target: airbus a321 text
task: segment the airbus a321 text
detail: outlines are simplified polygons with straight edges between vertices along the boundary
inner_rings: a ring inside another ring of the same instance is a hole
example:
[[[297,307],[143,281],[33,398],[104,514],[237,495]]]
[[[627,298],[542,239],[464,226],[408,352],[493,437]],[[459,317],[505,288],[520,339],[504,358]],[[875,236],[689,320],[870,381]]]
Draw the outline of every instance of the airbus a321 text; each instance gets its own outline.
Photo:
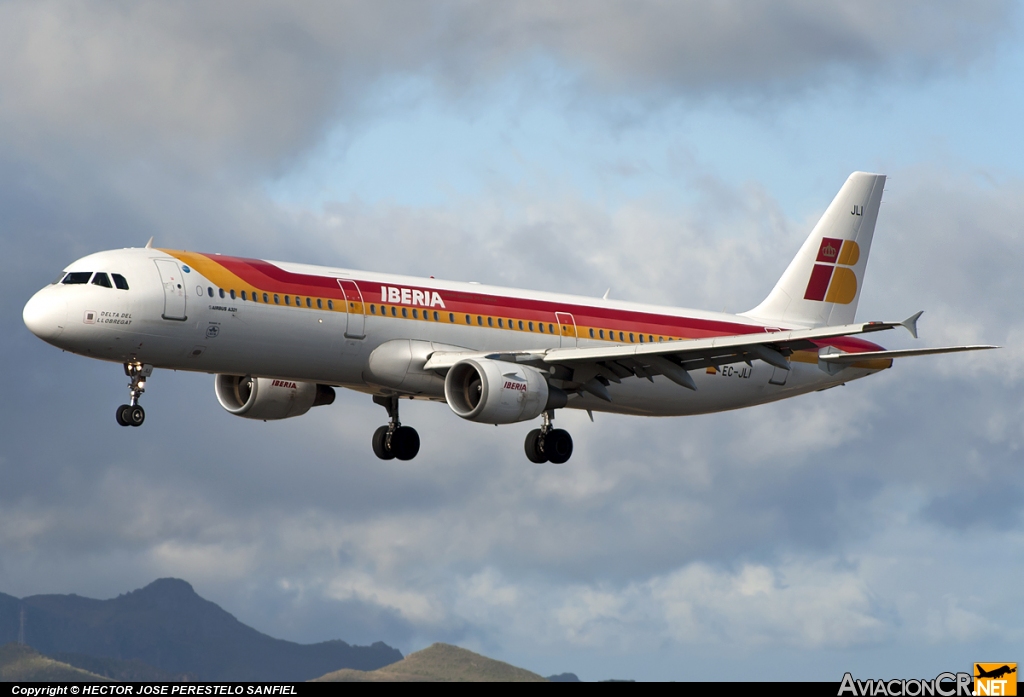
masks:
[[[916,336],[917,314],[904,321],[854,321],[886,177],[858,172],[850,176],[767,298],[751,311],[733,315],[481,285],[147,247],[99,252],[75,261],[29,300],[23,311],[24,324],[39,338],[66,351],[123,364],[129,378],[130,401],[115,410],[118,424],[139,427],[146,415],[138,401],[154,368],[215,373],[215,393],[222,407],[235,416],[264,420],[290,418],[334,401],[334,386],[362,391],[387,410],[390,422],[373,433],[372,448],[379,458],[409,460],[420,450],[418,432],[398,421],[401,397],[444,402],[459,417],[488,425],[543,419],[526,437],[525,453],[532,462],[567,462],[574,448],[569,433],[551,426],[556,410],[564,408],[649,416],[691,415],[747,407],[836,386],[889,368],[894,358],[992,348],[988,346],[962,346],[888,351],[862,336],[902,326]]]

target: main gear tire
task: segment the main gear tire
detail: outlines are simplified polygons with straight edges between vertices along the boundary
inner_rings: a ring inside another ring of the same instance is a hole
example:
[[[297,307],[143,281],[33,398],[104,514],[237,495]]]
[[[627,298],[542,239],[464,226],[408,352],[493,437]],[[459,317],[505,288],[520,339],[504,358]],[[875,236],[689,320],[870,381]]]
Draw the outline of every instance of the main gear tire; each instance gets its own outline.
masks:
[[[543,451],[549,461],[554,464],[563,464],[569,460],[573,451],[573,442],[569,433],[562,429],[555,429],[550,431],[544,436],[543,445]]]
[[[385,425],[378,428],[374,433],[372,439],[372,446],[374,454],[381,460],[390,460],[395,457],[395,453],[387,447],[387,438],[389,427]]]
[[[403,461],[413,460],[418,453],[420,446],[420,440],[418,434],[415,429],[405,426],[401,426],[393,431],[391,438],[391,450],[397,459]]]
[[[547,462],[548,458],[540,448],[540,443],[542,436],[541,429],[537,428],[532,430],[527,434],[524,445],[525,452],[527,457],[531,462],[539,464]]]

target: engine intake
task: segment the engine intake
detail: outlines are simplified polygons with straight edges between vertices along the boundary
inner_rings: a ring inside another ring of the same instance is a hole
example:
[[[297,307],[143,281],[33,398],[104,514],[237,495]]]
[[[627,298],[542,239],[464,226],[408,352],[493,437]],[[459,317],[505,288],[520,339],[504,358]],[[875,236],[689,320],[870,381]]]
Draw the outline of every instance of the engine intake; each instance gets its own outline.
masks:
[[[445,398],[452,411],[460,417],[477,422],[496,424],[507,424],[534,419],[546,410],[564,407],[568,396],[560,389],[550,386],[542,372],[531,367],[489,359],[465,359],[452,366],[445,379]]]
[[[336,396],[333,387],[314,383],[245,376],[216,375],[215,392],[220,405],[230,413],[244,418],[264,420],[276,420],[302,415],[315,406],[332,404]]]

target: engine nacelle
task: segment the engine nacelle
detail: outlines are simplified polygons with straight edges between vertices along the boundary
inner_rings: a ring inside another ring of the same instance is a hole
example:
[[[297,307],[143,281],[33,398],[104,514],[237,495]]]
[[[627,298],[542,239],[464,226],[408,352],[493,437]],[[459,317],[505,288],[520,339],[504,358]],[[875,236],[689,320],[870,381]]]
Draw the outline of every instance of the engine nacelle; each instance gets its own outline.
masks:
[[[218,401],[224,409],[233,414],[244,418],[264,420],[276,420],[302,415],[314,406],[330,404],[336,399],[333,387],[314,383],[245,376],[216,375],[215,390]]]
[[[534,419],[547,409],[560,408],[566,404],[567,396],[563,391],[549,385],[543,373],[531,367],[508,362],[489,359],[464,359],[451,367],[445,379],[445,397],[449,406],[458,416],[472,421],[493,424],[507,424]]]

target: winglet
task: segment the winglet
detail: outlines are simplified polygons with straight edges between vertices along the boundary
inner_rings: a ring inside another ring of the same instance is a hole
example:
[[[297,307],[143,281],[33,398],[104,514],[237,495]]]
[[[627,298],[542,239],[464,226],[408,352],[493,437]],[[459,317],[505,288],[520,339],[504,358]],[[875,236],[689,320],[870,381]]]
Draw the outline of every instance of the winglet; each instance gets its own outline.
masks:
[[[905,327],[912,335],[916,339],[918,338],[917,323],[924,311],[920,311],[900,323],[900,325]]]
[[[152,248],[153,240],[154,242],[154,238],[155,237],[151,236],[145,246],[146,249]]]

